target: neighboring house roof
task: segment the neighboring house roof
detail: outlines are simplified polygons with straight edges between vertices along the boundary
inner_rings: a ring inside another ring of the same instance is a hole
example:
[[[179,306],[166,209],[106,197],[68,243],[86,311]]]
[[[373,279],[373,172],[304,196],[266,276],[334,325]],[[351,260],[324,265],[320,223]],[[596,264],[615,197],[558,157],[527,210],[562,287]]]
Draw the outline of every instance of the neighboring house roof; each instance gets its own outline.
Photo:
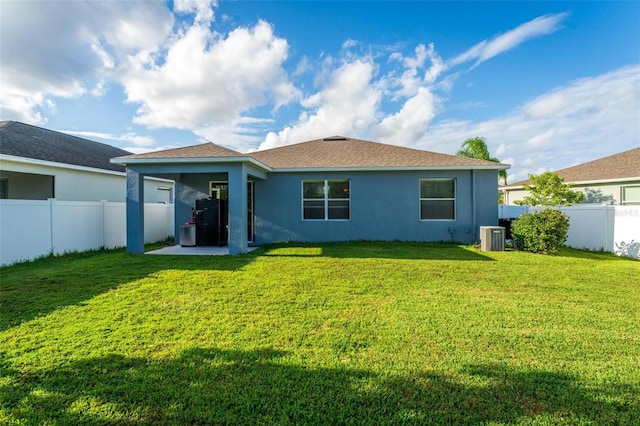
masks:
[[[1,121],[0,126],[0,154],[31,159],[120,172],[124,172],[125,168],[118,164],[110,163],[111,158],[128,155],[132,153],[113,146],[50,130],[14,121]]]
[[[244,154],[238,153],[211,143],[189,147],[129,156],[115,160],[121,164],[126,164],[128,159],[131,163],[147,159],[161,159],[174,160],[180,158],[203,159],[207,157],[232,157],[253,159],[273,170],[330,169],[365,169],[388,168],[454,168],[505,169],[510,166],[504,164],[444,154],[338,136],[320,139]]]
[[[563,169],[557,171],[559,177],[563,178],[566,183],[588,183],[606,181],[610,181],[636,179],[640,179],[640,147],[609,156]],[[528,179],[503,187],[503,189],[513,189],[521,187],[524,183],[530,185],[531,181]]]

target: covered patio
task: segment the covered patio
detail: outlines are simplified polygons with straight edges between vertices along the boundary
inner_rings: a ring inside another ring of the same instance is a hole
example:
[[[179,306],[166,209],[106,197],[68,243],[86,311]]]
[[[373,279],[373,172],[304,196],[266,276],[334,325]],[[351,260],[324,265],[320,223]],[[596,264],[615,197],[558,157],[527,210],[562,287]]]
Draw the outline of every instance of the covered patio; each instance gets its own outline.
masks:
[[[179,225],[193,220],[195,200],[212,197],[211,188],[212,182],[224,182],[227,187],[228,223],[226,247],[190,247],[195,253],[199,250],[227,254],[242,254],[248,252],[250,215],[249,194],[249,182],[253,180],[266,180],[269,167],[251,157],[211,143],[164,151],[114,158],[112,162],[125,165],[127,170],[126,188],[127,252],[140,254],[144,253],[144,176],[152,176],[175,180],[174,235],[179,236]]]

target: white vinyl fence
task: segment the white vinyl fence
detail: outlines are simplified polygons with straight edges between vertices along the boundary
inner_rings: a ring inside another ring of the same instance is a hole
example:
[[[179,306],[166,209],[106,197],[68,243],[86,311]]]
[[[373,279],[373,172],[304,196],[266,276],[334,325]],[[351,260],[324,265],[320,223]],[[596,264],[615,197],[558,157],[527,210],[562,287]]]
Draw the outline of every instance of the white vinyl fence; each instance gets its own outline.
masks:
[[[570,206],[553,207],[567,214],[570,220],[570,225],[568,233],[567,245],[576,248],[594,250],[602,250],[614,253],[618,255],[640,259],[640,206],[594,205],[574,205]],[[543,210],[549,207],[538,207],[499,205],[499,218],[503,219],[510,218],[516,218],[525,213]]]
[[[0,200],[0,266],[51,254],[126,246],[126,207],[124,202],[90,202],[60,201],[50,199],[45,201],[35,200]],[[162,240],[174,235],[174,217],[172,204],[145,204],[145,242],[153,242]]]

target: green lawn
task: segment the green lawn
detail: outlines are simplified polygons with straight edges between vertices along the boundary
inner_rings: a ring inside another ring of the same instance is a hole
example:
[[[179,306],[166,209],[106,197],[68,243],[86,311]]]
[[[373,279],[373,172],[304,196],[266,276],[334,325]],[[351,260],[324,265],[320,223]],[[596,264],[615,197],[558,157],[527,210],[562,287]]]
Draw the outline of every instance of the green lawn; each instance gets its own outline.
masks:
[[[609,255],[565,249],[556,257],[517,252],[483,252],[468,246],[391,243],[353,243],[345,244],[265,246],[248,255],[228,257],[131,255],[118,251],[67,255],[0,269],[0,424],[250,424],[595,424],[640,424],[640,262]]]

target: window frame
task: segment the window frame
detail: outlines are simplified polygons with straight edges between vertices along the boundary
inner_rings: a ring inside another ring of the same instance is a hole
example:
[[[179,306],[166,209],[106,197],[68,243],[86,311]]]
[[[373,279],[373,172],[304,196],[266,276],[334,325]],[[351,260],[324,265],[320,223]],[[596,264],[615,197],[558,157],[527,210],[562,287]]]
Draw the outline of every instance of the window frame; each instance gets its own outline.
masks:
[[[453,177],[427,177],[423,178],[420,178],[418,184],[418,194],[419,198],[418,209],[418,216],[420,221],[455,221],[457,217],[457,178]],[[423,201],[453,201],[453,218],[423,218]],[[437,180],[442,181],[453,181],[453,197],[422,197],[422,181],[435,181]]]
[[[345,178],[333,178],[331,179],[301,179],[301,219],[304,221],[351,221],[351,179]],[[329,186],[330,182],[346,182],[348,186],[348,196],[345,198],[329,198]],[[305,208],[306,202],[318,202],[322,200],[323,218],[305,218]],[[339,202],[347,202],[347,218],[330,218],[330,201]],[[322,182],[323,194],[322,198],[305,198],[305,183],[309,183],[312,182]]]
[[[640,185],[622,185],[620,188],[620,205],[627,206],[636,205],[640,205],[640,199],[626,199],[626,191],[627,189],[631,189],[638,190],[640,187]]]

